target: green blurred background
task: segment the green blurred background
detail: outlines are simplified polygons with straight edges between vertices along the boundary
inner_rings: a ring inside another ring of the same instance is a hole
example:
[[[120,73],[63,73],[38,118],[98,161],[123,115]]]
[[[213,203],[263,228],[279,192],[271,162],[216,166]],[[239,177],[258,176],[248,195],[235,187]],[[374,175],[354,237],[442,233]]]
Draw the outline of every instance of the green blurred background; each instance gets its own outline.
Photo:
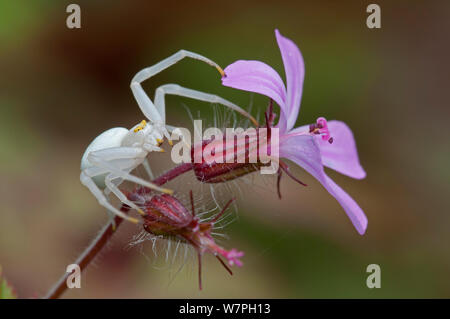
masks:
[[[321,186],[301,169],[293,168],[296,175],[310,186],[305,188],[285,178],[282,183],[283,201],[277,200],[274,177],[253,176],[233,189],[239,194],[237,220],[224,230],[231,238],[221,243],[228,248],[235,247],[245,251],[244,264],[231,278],[212,256],[204,257],[204,291],[198,292],[195,257],[177,274],[181,261],[168,266],[163,256],[154,257],[150,245],[127,249],[129,243],[139,231],[133,224],[124,224],[109,245],[82,276],[82,289],[73,289],[63,296],[74,298],[246,297],[289,298],[363,298],[450,297],[449,209],[450,151],[449,109],[450,3],[446,1],[376,1],[381,7],[382,29],[370,30],[365,25],[367,1],[276,2],[272,1],[76,1],[81,7],[82,28],[71,30],[65,26],[67,1],[0,1],[0,265],[22,298],[42,296],[88,244],[108,218],[106,213],[79,180],[80,157],[92,139],[107,128],[118,126],[129,127],[144,119],[128,87],[134,73],[182,49],[198,52],[225,66],[239,59],[257,59],[269,64],[285,76],[274,34],[275,27],[298,44],[305,58],[306,72],[301,112],[297,124],[313,123],[318,116],[345,121],[355,133],[361,162],[367,172],[367,178],[359,182],[330,171],[331,176],[356,199],[368,216],[368,230],[364,236],[358,235],[339,205]],[[247,108],[253,102],[254,114],[268,103],[265,98],[223,87],[215,70],[198,62],[185,61],[145,82],[144,87],[151,97],[157,85],[174,82],[195,89],[218,94]],[[167,97],[167,123],[189,126],[190,120],[183,105],[211,122],[213,114],[209,105],[181,98]],[[382,289],[367,289],[366,284],[366,266],[379,263],[382,271]],[[187,192],[186,184],[198,194],[203,190],[193,184],[192,174],[172,184],[180,192]],[[159,154],[150,158],[157,174],[170,167],[169,161]]]

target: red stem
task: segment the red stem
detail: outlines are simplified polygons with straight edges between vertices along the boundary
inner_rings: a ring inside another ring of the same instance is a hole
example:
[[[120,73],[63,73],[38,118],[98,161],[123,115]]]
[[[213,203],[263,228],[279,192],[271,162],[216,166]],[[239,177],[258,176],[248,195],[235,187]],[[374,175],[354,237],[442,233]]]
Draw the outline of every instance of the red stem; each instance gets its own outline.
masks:
[[[202,257],[200,253],[200,252],[197,253],[198,257],[198,274],[199,286],[199,290],[202,290],[202,268],[201,261],[202,263],[201,258]]]
[[[112,237],[124,220],[117,215],[113,220],[109,221],[103,228],[98,235],[77,259],[75,263],[79,265],[81,272],[86,268]],[[192,165],[189,162],[184,164],[181,164],[168,171],[152,181],[156,185],[160,186],[166,183],[180,175],[192,169]],[[66,291],[67,287],[66,280],[71,273],[65,273],[51,289],[43,299],[57,299]],[[130,208],[124,205],[120,208],[122,212],[127,213]],[[142,192],[149,192],[147,188],[142,188]]]

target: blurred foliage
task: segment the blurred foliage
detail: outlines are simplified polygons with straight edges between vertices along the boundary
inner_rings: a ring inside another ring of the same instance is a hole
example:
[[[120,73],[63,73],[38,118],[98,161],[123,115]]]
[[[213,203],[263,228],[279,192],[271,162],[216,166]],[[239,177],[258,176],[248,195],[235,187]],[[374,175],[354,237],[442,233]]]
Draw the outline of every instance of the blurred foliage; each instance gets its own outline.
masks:
[[[432,257],[428,257],[422,252],[416,252],[414,256],[408,257],[411,262],[407,266],[402,263],[398,264],[396,256],[387,256],[381,253],[369,254],[359,254],[351,249],[322,236],[304,231],[299,233],[298,228],[289,226],[274,226],[241,217],[234,227],[233,234],[241,237],[253,246],[252,253],[259,252],[252,259],[268,262],[287,279],[283,284],[288,291],[286,296],[302,296],[311,298],[439,298],[439,291],[434,291],[435,287],[442,285],[441,279],[432,261]],[[374,261],[382,267],[382,289],[368,289],[365,283],[367,276],[366,267]],[[254,262],[250,265],[245,267],[258,267]]]
[[[0,265],[0,299],[15,299],[18,297],[17,296],[13,288],[12,287],[3,276],[2,272],[2,268]]]

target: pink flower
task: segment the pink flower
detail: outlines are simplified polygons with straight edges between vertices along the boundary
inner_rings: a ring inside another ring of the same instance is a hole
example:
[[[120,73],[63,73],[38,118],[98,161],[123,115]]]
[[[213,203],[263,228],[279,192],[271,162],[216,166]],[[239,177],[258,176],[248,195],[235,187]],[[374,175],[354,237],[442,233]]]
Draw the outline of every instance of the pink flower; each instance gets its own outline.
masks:
[[[299,49],[291,40],[282,36],[276,29],[275,34],[281,53],[285,69],[287,88],[278,73],[264,62],[239,60],[228,66],[225,70],[225,75],[222,79],[222,84],[234,88],[266,95],[277,103],[280,107],[280,118],[277,125],[280,135],[279,153],[281,157],[286,158],[296,163],[316,178],[341,205],[357,230],[361,235],[365,233],[367,226],[367,219],[363,211],[353,199],[324,172],[324,165],[352,178],[361,179],[367,175],[359,162],[356,146],[351,130],[345,123],[338,121],[327,121],[322,117],[318,118],[315,124],[293,128],[298,117],[304,77],[304,62]],[[270,123],[274,115],[270,113],[266,118]]]

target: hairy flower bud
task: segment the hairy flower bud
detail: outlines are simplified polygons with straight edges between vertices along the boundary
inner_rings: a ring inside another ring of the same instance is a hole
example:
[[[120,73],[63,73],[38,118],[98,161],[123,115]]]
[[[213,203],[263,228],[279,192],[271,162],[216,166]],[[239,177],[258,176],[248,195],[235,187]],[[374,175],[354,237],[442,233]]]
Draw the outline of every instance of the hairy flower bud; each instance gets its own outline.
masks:
[[[219,183],[228,181],[259,170],[262,166],[271,166],[268,162],[264,163],[261,159],[260,152],[261,145],[267,148],[270,154],[270,143],[268,143],[267,134],[265,134],[263,144],[261,138],[262,134],[257,128],[255,134],[250,136],[242,134],[237,136],[228,142],[225,135],[222,140],[211,140],[203,141],[202,146],[193,146],[191,149],[191,158],[193,165],[194,174],[199,181],[207,183]],[[214,153],[216,148],[220,149],[222,153],[219,157],[220,161],[215,160],[211,161],[206,160],[204,156],[206,147],[212,149],[212,155],[218,155]],[[202,160],[200,162],[196,161],[198,157]]]
[[[142,207],[145,215],[143,215],[145,231],[156,236],[162,236],[169,240],[176,238],[181,240],[186,243],[192,245],[196,250],[198,255],[199,269],[199,286],[201,290],[201,257],[206,251],[217,257],[226,270],[232,274],[231,270],[223,261],[220,256],[225,258],[230,266],[236,265],[242,266],[240,259],[245,253],[232,249],[228,251],[216,244],[211,234],[215,224],[234,200],[229,200],[220,213],[215,216],[211,219],[203,222],[195,213],[192,191],[190,192],[191,210],[190,212],[176,197],[166,194],[150,196],[134,192],[128,194],[128,199],[134,202],[143,203]]]

